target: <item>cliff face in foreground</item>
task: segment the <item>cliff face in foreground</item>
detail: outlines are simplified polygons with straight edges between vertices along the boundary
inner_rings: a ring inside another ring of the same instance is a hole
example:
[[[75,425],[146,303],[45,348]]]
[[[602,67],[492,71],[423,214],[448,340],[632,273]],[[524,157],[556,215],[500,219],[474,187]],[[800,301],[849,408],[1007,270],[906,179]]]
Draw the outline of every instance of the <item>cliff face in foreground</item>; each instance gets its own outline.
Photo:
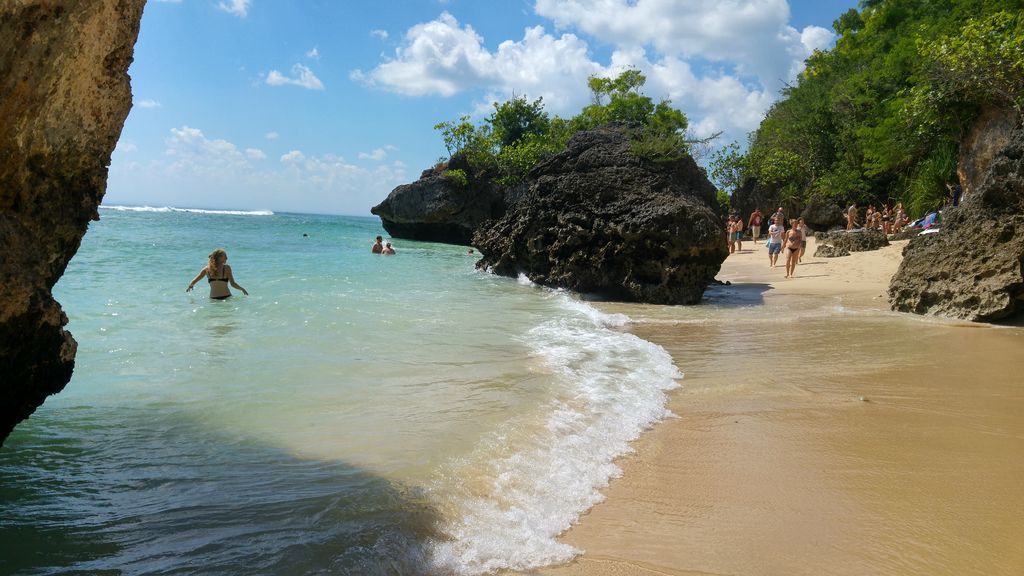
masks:
[[[707,285],[712,282],[727,254],[723,222],[718,215],[714,187],[691,158],[658,164],[632,154],[627,135],[621,130],[609,127],[573,135],[566,150],[535,166],[528,177],[529,191],[500,220],[478,230],[473,241],[484,257],[477,265],[509,277],[523,273],[536,283],[619,300],[666,304],[693,304],[699,302]]]
[[[946,316],[977,321],[996,321],[1024,313],[1024,129],[1018,128],[1008,145],[992,160],[980,185],[966,196],[960,207],[945,211],[939,233],[915,236],[904,250],[904,259],[889,288],[892,309],[899,311]]]
[[[105,190],[110,157],[132,103],[128,69],[131,62],[145,0],[7,0],[0,5],[0,442],[49,395],[62,390],[71,377],[77,343],[62,327],[68,320],[50,292],[79,246],[90,220],[98,219],[97,209]]]

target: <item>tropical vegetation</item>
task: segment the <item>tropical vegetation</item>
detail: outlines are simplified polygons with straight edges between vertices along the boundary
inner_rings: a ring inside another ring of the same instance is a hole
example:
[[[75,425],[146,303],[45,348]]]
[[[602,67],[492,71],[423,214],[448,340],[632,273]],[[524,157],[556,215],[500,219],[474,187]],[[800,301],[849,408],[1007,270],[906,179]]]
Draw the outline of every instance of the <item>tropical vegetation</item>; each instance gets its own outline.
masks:
[[[946,197],[945,183],[955,179],[960,143],[970,125],[986,107],[997,107],[1023,117],[1024,101],[1024,0],[862,0],[859,7],[843,14],[832,24],[838,36],[834,49],[813,53],[796,82],[783,90],[783,98],[773,105],[742,153],[738,143],[719,151],[712,160],[710,172],[719,186],[733,192],[747,177],[780,191],[781,200],[802,206],[816,197],[875,203],[902,201],[914,216],[941,207]]]
[[[514,184],[523,180],[531,168],[542,159],[563,150],[572,134],[612,123],[621,123],[629,132],[633,152],[655,161],[670,161],[687,155],[695,142],[685,137],[688,120],[683,112],[672,107],[669,100],[657,102],[639,92],[646,81],[645,75],[634,69],[628,69],[614,78],[590,77],[588,81],[592,102],[573,118],[550,117],[544,110],[542,97],[530,102],[521,95],[503,103],[495,103],[492,115],[475,125],[468,116],[434,125],[441,133],[450,158],[462,153],[474,174],[488,174],[502,184]],[[451,176],[455,182],[466,182],[465,173]]]

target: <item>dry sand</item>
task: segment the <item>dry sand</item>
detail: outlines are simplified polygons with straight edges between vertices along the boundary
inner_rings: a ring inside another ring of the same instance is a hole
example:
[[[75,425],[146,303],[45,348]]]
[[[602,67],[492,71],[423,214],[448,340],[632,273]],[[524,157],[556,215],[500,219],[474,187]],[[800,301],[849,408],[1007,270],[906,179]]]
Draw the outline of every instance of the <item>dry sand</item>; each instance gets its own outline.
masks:
[[[1024,330],[939,321],[888,312],[884,291],[899,262],[905,241],[878,251],[834,259],[814,259],[813,238],[795,279],[783,279],[783,268],[768,269],[766,248],[748,243],[744,252],[729,257],[718,278],[734,285],[710,291],[714,313],[695,308],[601,305],[639,320],[629,330],[668,349],[685,375],[681,388],[670,394],[669,408],[678,416],[658,424],[635,443],[636,453],[619,460],[625,474],[605,490],[607,499],[582,517],[561,539],[585,552],[569,565],[543,570],[550,575],[703,574],[756,575],[1024,575]]]

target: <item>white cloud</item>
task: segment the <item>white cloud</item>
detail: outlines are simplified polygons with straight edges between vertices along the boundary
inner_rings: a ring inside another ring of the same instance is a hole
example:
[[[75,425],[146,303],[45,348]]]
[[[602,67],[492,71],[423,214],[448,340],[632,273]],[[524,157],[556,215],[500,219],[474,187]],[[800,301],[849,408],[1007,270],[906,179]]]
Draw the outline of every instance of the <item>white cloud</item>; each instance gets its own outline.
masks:
[[[388,145],[382,148],[378,148],[369,153],[361,152],[357,155],[360,160],[370,160],[379,162],[387,158],[389,152],[397,150],[393,145]]]
[[[276,70],[272,70],[267,76],[265,82],[270,86],[294,85],[313,90],[324,90],[324,85],[309,68],[301,64],[296,64],[291,68],[292,76],[286,76]]]
[[[319,47],[315,47],[305,53],[307,58],[316,59],[318,60],[320,58],[320,54],[318,48]]]
[[[255,160],[262,160],[266,158],[266,154],[262,150],[253,148],[248,148],[244,151],[248,159]]]
[[[586,100],[577,96],[589,75],[600,73],[604,68],[588,59],[588,44],[570,33],[557,38],[548,34],[539,26],[526,29],[521,41],[503,41],[493,53],[483,47],[483,40],[470,25],[461,26],[453,16],[445,12],[438,19],[413,26],[406,34],[394,57],[368,72],[356,70],[350,74],[351,78],[366,84],[409,95],[435,95],[450,96],[470,88],[483,88],[502,94],[518,93],[544,97],[548,110],[565,111]]]
[[[150,99],[145,99],[138,101],[136,105],[142,108],[150,109],[151,108],[160,108],[161,106],[160,102]]]
[[[285,154],[280,157],[280,161],[286,163],[292,163],[303,162],[305,159],[305,155],[301,151],[297,150],[292,150]]]
[[[486,114],[492,101],[508,99],[512,94],[544,98],[546,110],[559,114],[573,114],[589,101],[585,80],[592,75],[612,76],[630,66],[640,69],[649,79],[642,91],[656,99],[667,98],[690,116],[693,133],[704,136],[724,130],[723,142],[741,138],[757,126],[785,83],[790,82],[802,71],[805,59],[815,50],[830,47],[835,35],[823,28],[808,25],[801,32],[789,25],[789,5],[783,0],[536,0],[535,11],[561,28],[573,28],[615,49],[607,66],[592,59],[587,41],[567,31],[556,37],[538,26],[524,30],[523,39],[502,41],[495,50],[488,50],[478,32],[444,12],[437,19],[410,27],[393,56],[369,71],[353,70],[349,77],[371,86],[412,96],[431,95],[450,96],[468,90],[482,90],[487,96],[476,104],[474,114]]]
[[[375,37],[381,40],[387,40],[389,36],[388,31],[381,29],[375,29],[370,31],[370,35]]]
[[[137,151],[137,147],[135,144],[121,141],[118,141],[114,151],[116,153],[126,154],[127,153],[133,153]]]
[[[536,0],[535,7],[536,14],[552,19],[558,27],[578,29],[605,42],[611,42],[621,48],[651,46],[662,56],[688,59],[695,57],[734,65],[737,73],[758,78],[762,85],[773,93],[802,70],[803,62],[814,49],[828,46],[834,38],[833,34],[824,28],[809,26],[801,32],[788,25],[790,13],[787,0],[693,0],[686,2],[671,0]]]
[[[234,144],[222,139],[209,139],[198,129],[186,126],[180,128],[171,128],[171,135],[166,141],[165,153],[172,161],[167,167],[168,175],[177,176],[183,174],[206,175],[249,167],[245,156]]]
[[[285,210],[319,213],[367,214],[371,206],[379,202],[394,187],[408,180],[405,165],[398,161],[366,168],[349,164],[340,156],[331,154],[309,157],[298,151],[292,151],[282,157],[283,164],[251,164],[248,160],[257,149],[246,149],[244,153],[232,143],[224,140],[207,138],[200,129],[184,126],[172,130],[167,142],[166,158],[146,162],[130,161],[126,158],[115,159],[111,166],[106,197],[107,203],[128,203],[171,206]]]
[[[279,136],[280,135],[276,132],[272,131],[265,134],[265,138],[268,140],[276,140]]]
[[[246,17],[251,4],[251,0],[229,0],[225,1],[223,0],[218,3],[219,9],[239,17]]]

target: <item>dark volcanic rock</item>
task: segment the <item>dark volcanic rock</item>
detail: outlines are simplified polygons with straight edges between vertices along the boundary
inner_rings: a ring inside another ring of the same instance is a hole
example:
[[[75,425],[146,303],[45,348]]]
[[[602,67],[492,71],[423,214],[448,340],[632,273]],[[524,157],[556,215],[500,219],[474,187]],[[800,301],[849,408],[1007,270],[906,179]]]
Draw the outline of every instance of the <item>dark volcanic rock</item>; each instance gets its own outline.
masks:
[[[923,314],[940,315],[976,321],[995,321],[1024,313],[1024,182],[1024,129],[1018,129],[1008,145],[994,158],[982,183],[958,207],[944,211],[941,231],[936,234],[918,235],[904,248],[904,258],[889,287],[890,302],[894,310]]]
[[[828,244],[818,244],[814,256],[818,257],[828,258],[850,256],[850,251],[845,248],[841,248]]]
[[[910,227],[903,230],[894,234],[889,235],[888,238],[891,241],[909,240],[917,236],[922,232],[922,228],[916,228]]]
[[[804,220],[806,225],[811,229],[815,231],[825,231],[837,226],[846,224],[846,218],[845,211],[838,205],[834,201],[826,199],[812,198],[810,202],[800,215]]]
[[[461,169],[470,177],[466,184],[459,183],[440,169],[425,170],[418,181],[396,187],[384,201],[371,209],[371,213],[380,217],[384,228],[392,237],[466,245],[470,244],[474,232],[483,222],[497,218],[504,214],[506,207],[504,190],[485,178],[474,178],[468,165],[461,156],[455,156],[449,162],[447,168],[451,170]]]
[[[750,215],[755,209],[759,209],[766,217],[774,213],[778,207],[783,206],[786,214],[792,214],[791,206],[784,206],[781,202],[781,193],[778,187],[764,184],[754,178],[746,178],[732,195],[730,199],[730,211],[737,213],[743,218],[745,226]],[[765,231],[771,222],[765,221],[762,226]]]
[[[846,256],[850,253],[875,250],[889,245],[888,240],[883,232],[875,229],[858,229],[850,231],[842,230],[825,233],[817,233],[815,237],[818,248],[815,253],[815,257],[825,257]]]
[[[132,102],[128,73],[145,0],[56,0],[44,2],[3,2],[0,6],[0,442],[49,395],[62,390],[71,377],[77,344],[63,327],[68,320],[50,292],[79,246],[90,220],[98,219],[97,208],[106,189],[107,166]]]
[[[715,189],[691,158],[669,163],[655,163],[636,156],[630,150],[628,138],[622,130],[610,127],[574,135],[565,151],[536,166],[530,173],[528,194],[500,220],[479,230],[473,241],[484,256],[477,265],[511,277],[523,273],[536,283],[614,299],[664,304],[697,303],[727,255],[722,221],[716,213]]]

